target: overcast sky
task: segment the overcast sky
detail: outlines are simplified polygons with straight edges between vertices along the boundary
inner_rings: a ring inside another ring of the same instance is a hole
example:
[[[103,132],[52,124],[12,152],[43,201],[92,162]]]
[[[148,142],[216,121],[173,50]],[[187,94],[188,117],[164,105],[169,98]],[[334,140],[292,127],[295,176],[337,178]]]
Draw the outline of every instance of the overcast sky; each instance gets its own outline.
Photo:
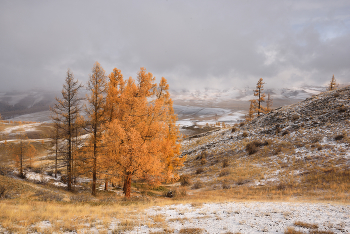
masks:
[[[119,1],[61,1],[33,1],[0,0],[0,68],[1,90],[26,89],[34,88],[61,89],[65,78],[67,69],[70,68],[76,78],[85,83],[88,79],[95,61],[99,61],[108,75],[115,66],[122,71],[124,77],[135,77],[140,67],[144,67],[158,78],[165,77],[173,89],[235,88],[253,87],[261,76],[264,80],[267,88],[309,85],[326,85],[334,74],[339,83],[350,83],[350,1],[319,1],[284,1],[280,0],[270,1],[261,0],[251,1],[207,1],[203,0]]]

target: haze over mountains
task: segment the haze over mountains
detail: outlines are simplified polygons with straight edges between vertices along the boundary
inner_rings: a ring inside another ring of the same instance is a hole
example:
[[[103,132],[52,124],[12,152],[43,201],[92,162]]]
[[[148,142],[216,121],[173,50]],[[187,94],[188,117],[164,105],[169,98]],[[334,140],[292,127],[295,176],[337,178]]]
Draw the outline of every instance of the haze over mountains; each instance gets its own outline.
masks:
[[[228,122],[236,121],[249,106],[249,100],[254,99],[253,92],[253,87],[247,87],[243,89],[233,88],[222,90],[216,89],[190,90],[186,89],[178,90],[171,90],[171,97],[174,102],[174,107],[175,111],[178,115],[179,120],[184,122],[179,122],[180,125],[185,125],[186,121],[205,120]],[[30,90],[28,91],[9,91],[0,93],[0,112],[3,119],[27,121],[49,121],[50,112],[49,107],[54,105],[56,96],[60,98],[62,93],[56,91],[38,90]],[[307,86],[309,87],[298,88],[264,89],[265,93],[270,93],[274,101],[274,107],[277,107],[294,103],[324,91],[326,87],[321,87]],[[81,95],[84,96],[83,92]]]

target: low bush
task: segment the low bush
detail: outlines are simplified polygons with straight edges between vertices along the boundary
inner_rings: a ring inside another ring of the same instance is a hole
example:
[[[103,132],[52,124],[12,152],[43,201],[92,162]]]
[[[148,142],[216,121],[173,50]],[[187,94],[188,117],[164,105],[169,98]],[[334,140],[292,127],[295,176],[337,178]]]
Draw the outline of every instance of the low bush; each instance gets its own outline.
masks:
[[[179,233],[180,234],[199,234],[203,233],[203,229],[197,228],[184,228],[180,230]]]
[[[193,184],[192,189],[199,189],[203,187],[203,183],[199,180],[197,181]]]
[[[246,136],[247,138],[249,134],[247,132],[243,132],[242,135],[242,137],[246,138]]]
[[[221,170],[221,172],[219,173],[219,177],[221,177],[226,176],[230,174],[230,170],[226,169],[225,169]]]
[[[181,198],[186,196],[187,194],[187,189],[183,187],[179,188],[176,188],[165,193],[164,194],[165,197],[174,198]]]
[[[333,138],[337,141],[339,141],[343,139],[344,137],[345,139],[345,134],[341,134],[336,136]]]
[[[200,174],[204,172],[204,169],[202,168],[198,168],[195,173],[198,174]]]
[[[287,228],[284,233],[285,234],[305,234],[303,232],[295,230],[293,227],[287,227]]]
[[[32,168],[33,172],[37,173],[41,173],[42,172],[42,168],[38,167],[34,168]]]
[[[297,114],[293,114],[292,116],[292,120],[295,121],[299,119],[299,115]]]
[[[230,184],[226,181],[223,181],[222,184],[222,188],[225,189],[230,189],[231,188]]]
[[[179,181],[182,187],[183,186],[187,186],[192,184],[191,178],[190,175],[184,174],[185,175],[181,175],[179,179]]]
[[[338,110],[341,114],[342,113],[347,111],[347,107],[343,105],[339,107]]]
[[[2,165],[0,165],[0,175],[6,176],[7,175],[12,171],[8,168]]]
[[[222,167],[225,168],[229,166],[229,160],[228,159],[224,159],[223,162]]]
[[[278,124],[275,125],[276,133],[277,134],[279,134],[282,128],[280,128],[282,127]]]
[[[269,142],[267,141],[263,142],[257,141],[256,140],[251,142],[246,145],[246,151],[247,151],[249,155],[256,153],[258,151],[259,147],[264,146],[269,144]]]
[[[318,229],[318,225],[316,224],[311,224],[299,221],[295,221],[294,224],[296,226],[304,228],[313,229]]]
[[[238,179],[236,182],[237,185],[243,185],[249,182],[250,182],[250,180]]]
[[[258,150],[258,148],[257,144],[254,144],[257,142],[251,142],[247,144],[246,147],[246,151],[247,151],[249,155],[255,154]]]
[[[0,185],[0,198],[4,198],[6,194],[6,187],[2,185]]]
[[[320,141],[320,139],[321,141],[323,137],[321,135],[317,134],[317,135],[311,137],[310,139],[311,143],[316,143]]]

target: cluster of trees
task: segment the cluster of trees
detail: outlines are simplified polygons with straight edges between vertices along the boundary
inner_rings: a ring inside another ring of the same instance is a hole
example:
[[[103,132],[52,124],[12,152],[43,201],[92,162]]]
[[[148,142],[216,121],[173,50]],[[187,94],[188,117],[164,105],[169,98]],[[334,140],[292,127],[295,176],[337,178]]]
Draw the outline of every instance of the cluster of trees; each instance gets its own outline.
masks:
[[[114,68],[107,78],[104,70],[97,61],[93,67],[87,86],[88,93],[84,100],[80,95],[80,91],[83,87],[73,76],[69,69],[62,92],[62,98],[56,98],[57,102],[51,109],[55,130],[54,138],[56,158],[55,163],[57,176],[57,160],[64,160],[66,166],[68,190],[72,190],[73,177],[83,174],[92,178],[91,194],[96,195],[96,188],[98,179],[104,179],[107,185],[108,181],[118,181],[122,183],[125,196],[130,198],[131,188],[131,180],[140,179],[152,184],[157,184],[161,182],[177,179],[176,170],[182,166],[185,159],[179,157],[180,150],[179,133],[171,99],[169,93],[169,86],[166,79],[162,77],[159,84],[155,83],[155,77],[143,68],[138,72],[137,80],[130,78],[125,80],[120,70]]]
[[[264,83],[262,78],[261,77],[257,83],[256,88],[254,91],[254,96],[258,97],[257,98],[257,99],[250,100],[250,105],[248,114],[245,117],[246,121],[250,121],[256,116],[260,116],[260,114],[264,114],[270,112],[271,110],[273,101],[271,97],[270,93],[268,93],[267,101],[265,98],[266,98],[266,94],[262,92]],[[330,91],[336,89],[338,85],[334,76],[335,75],[333,75],[328,87],[329,92]],[[266,106],[262,106],[262,102],[263,103],[266,102]]]
[[[270,93],[268,93],[267,101],[266,99],[266,95],[267,94],[263,93],[264,88],[263,87],[265,83],[264,83],[262,78],[261,77],[257,83],[256,88],[254,91],[254,96],[258,97],[257,98],[257,99],[250,100],[250,104],[249,111],[245,118],[246,118],[247,121],[251,121],[256,115],[259,116],[262,114],[267,113],[271,111],[273,101],[272,100]],[[266,102],[266,106],[261,105],[265,102]]]

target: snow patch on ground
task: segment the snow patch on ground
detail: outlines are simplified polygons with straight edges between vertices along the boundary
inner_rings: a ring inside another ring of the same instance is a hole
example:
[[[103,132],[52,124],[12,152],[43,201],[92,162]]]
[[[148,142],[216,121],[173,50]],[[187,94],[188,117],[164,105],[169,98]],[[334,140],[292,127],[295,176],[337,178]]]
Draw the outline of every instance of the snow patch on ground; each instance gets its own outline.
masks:
[[[18,131],[26,131],[24,132],[36,131],[36,127],[40,126],[42,124],[40,123],[33,123],[29,124],[26,124],[15,126],[8,127],[3,130],[3,133],[6,134],[11,134]]]
[[[311,224],[318,224],[319,230],[326,231],[332,231],[335,233],[350,232],[350,205],[340,205],[317,203],[302,203],[280,202],[229,202],[225,203],[204,204],[199,207],[193,206],[189,204],[172,205],[163,207],[152,207],[146,211],[148,215],[164,215],[170,229],[176,230],[175,233],[184,228],[200,228],[209,233],[239,232],[244,233],[284,233],[287,227],[293,227],[297,230],[306,232],[307,229],[294,226],[294,222],[299,221]],[[151,230],[146,226],[144,226],[139,229],[130,233],[146,233]]]

